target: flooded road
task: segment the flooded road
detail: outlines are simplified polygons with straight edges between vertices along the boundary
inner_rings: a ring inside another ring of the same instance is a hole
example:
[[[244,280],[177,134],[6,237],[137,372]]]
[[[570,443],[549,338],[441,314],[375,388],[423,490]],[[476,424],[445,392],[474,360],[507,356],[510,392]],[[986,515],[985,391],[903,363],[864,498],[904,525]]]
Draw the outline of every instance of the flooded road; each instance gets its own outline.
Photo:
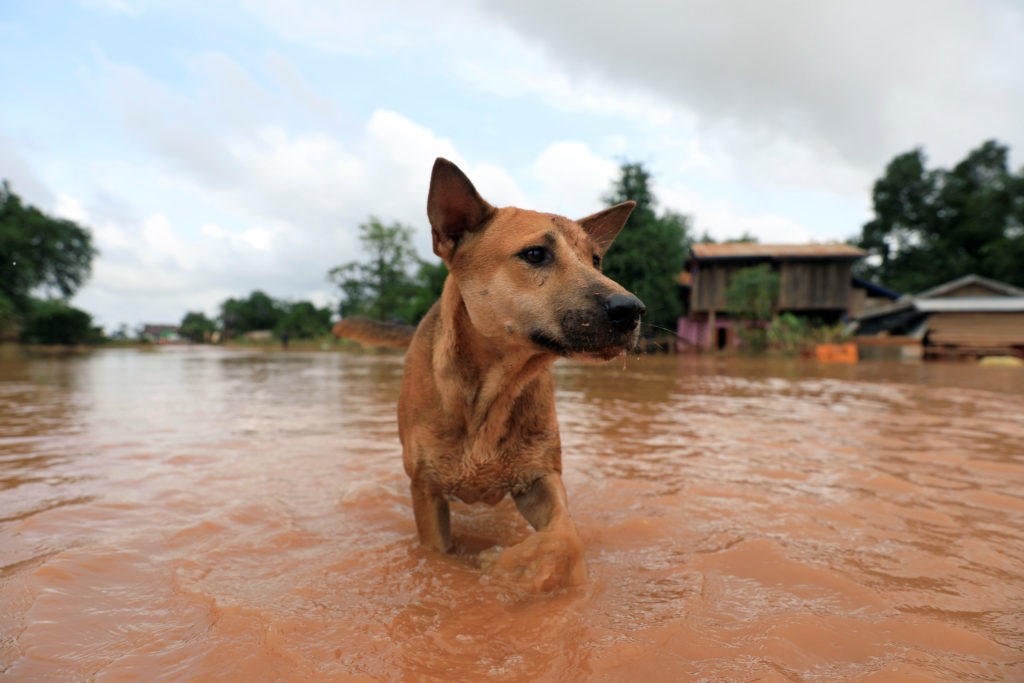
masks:
[[[0,673],[13,680],[231,677],[235,679],[754,680],[1024,679],[1024,370],[953,365],[866,364],[831,368],[803,361],[657,357],[599,366],[556,365],[557,395],[570,507],[585,541],[591,581],[581,588],[540,596],[523,595],[490,581],[477,570],[479,551],[521,539],[529,530],[508,499],[497,507],[453,505],[453,533],[460,555],[444,558],[418,549],[394,417],[403,358],[368,354],[273,354],[182,348],[150,352],[106,349],[85,357],[28,359],[7,348],[0,359]]]

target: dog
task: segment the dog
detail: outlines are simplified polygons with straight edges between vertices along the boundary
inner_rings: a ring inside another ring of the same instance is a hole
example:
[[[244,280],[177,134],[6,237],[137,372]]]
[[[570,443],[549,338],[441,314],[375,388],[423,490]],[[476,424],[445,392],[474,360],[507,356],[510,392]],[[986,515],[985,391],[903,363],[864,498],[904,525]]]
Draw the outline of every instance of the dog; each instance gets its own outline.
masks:
[[[601,272],[601,259],[635,207],[634,201],[621,203],[579,220],[512,207],[496,208],[483,200],[465,174],[454,163],[439,157],[433,165],[427,204],[434,251],[450,269],[441,296],[416,328],[353,318],[342,319],[334,328],[335,335],[375,345],[408,346],[398,407],[398,425],[419,540],[425,546],[445,554],[452,550],[449,499],[495,504],[508,495],[536,532],[498,554],[487,571],[535,591],[578,585],[588,580],[582,541],[569,513],[564,483],[551,366],[560,357],[607,361],[636,346],[644,303]]]

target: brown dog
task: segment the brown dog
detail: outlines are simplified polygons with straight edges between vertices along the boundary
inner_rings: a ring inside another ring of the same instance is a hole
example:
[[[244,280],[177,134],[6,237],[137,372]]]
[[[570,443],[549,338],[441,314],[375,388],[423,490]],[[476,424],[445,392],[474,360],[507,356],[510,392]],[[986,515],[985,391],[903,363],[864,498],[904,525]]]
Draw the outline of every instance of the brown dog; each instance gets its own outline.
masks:
[[[467,177],[453,163],[438,157],[433,168],[427,208],[435,252],[450,270],[442,295],[415,330],[407,356],[397,414],[405,469],[411,480],[412,501],[420,542],[443,553],[451,549],[449,499],[495,504],[508,493],[537,533],[499,554],[491,571],[536,590],[583,583],[587,578],[580,537],[569,515],[561,474],[561,454],[550,367],[559,356],[607,361],[635,345],[643,303],[600,272],[601,259],[636,204],[628,201],[579,220],[510,207],[496,209],[481,198]],[[396,345],[396,328],[347,318],[336,325],[334,334],[372,343]]]

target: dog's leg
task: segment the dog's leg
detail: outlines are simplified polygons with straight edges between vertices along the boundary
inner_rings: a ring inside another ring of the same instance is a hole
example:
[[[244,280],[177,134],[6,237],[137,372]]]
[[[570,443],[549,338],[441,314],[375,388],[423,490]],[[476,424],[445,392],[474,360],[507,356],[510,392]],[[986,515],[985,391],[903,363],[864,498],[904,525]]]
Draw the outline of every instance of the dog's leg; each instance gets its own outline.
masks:
[[[530,487],[514,496],[516,506],[537,531],[520,543],[503,551],[492,568],[494,573],[511,579],[532,590],[549,590],[553,588],[579,585],[587,581],[587,570],[580,536],[569,514],[564,486],[558,473],[550,473],[533,482]]]
[[[442,496],[429,490],[426,486],[413,481],[411,485],[412,502],[419,539],[423,545],[446,554],[451,549],[450,532],[450,513],[448,501]]]

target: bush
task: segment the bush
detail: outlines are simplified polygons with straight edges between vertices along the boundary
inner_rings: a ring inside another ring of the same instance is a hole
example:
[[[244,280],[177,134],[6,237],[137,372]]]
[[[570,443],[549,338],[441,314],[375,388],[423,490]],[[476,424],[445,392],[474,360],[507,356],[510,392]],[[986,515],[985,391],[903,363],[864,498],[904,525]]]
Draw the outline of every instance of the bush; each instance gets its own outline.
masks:
[[[24,322],[20,337],[22,342],[52,345],[65,345],[94,344],[102,341],[102,332],[92,324],[92,316],[84,311],[70,306],[59,300],[46,300],[34,302]]]
[[[809,353],[816,345],[838,343],[844,341],[846,337],[843,324],[829,325],[814,325],[808,319],[797,316],[791,313],[783,313],[771,323],[767,330],[767,345],[773,350],[781,353],[794,355],[802,353]]]

